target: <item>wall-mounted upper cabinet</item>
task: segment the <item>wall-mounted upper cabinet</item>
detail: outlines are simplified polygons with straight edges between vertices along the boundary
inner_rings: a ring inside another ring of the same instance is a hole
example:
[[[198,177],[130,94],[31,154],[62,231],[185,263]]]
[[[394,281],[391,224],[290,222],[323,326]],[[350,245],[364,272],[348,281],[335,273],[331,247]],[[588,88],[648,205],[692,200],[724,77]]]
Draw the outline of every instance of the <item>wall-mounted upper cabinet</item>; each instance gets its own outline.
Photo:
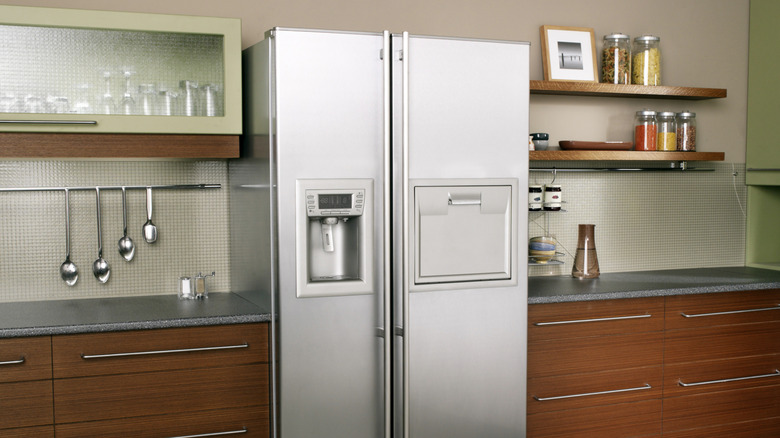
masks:
[[[241,135],[241,24],[239,19],[7,6],[0,6],[0,40],[3,46],[0,61],[0,132],[76,133],[213,134]]]

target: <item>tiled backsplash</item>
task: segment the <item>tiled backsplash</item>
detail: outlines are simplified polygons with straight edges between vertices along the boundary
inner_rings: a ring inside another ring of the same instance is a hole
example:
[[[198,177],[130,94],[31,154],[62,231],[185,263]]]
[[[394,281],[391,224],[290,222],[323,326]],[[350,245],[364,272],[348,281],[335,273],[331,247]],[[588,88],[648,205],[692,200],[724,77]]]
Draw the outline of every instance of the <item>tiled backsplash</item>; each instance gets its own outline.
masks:
[[[71,259],[78,267],[80,275],[75,286],[69,287],[59,278],[59,267],[65,258],[65,200],[63,191],[23,192],[0,192],[0,302],[168,294],[177,294],[178,277],[215,272],[216,276],[208,280],[211,292],[229,291],[229,189],[226,161],[0,161],[0,187],[122,186],[185,184],[222,184],[222,189],[172,190],[153,191],[153,221],[159,229],[159,239],[154,245],[143,242],[141,229],[146,220],[145,190],[127,191],[128,211],[128,233],[137,247],[134,260],[126,263],[119,254],[117,244],[123,233],[121,190],[101,190],[101,220],[103,256],[111,265],[111,276],[106,284],[100,284],[92,274],[92,264],[97,258],[97,228],[95,191],[72,191],[70,197],[71,223]]]
[[[714,169],[714,171],[644,171],[556,172],[555,184],[561,184],[564,203],[562,212],[529,212],[529,237],[550,234],[558,239],[564,265],[529,266],[529,275],[570,275],[578,238],[578,224],[595,224],[595,243],[601,273],[609,272],[745,265],[745,218],[746,190],[743,164],[689,162],[689,167]],[[530,184],[551,184],[552,173],[531,171]],[[581,162],[542,163],[558,168],[585,167]],[[639,168],[637,163],[616,162],[607,164],[613,168]]]
[[[117,243],[122,234],[121,191],[101,191],[103,251],[113,270],[107,285],[97,282],[90,268],[97,255],[95,194],[92,190],[71,192],[71,258],[79,266],[80,278],[75,287],[67,287],[57,272],[65,256],[64,192],[1,192],[0,202],[0,302],[168,294],[175,294],[179,276],[216,271],[216,278],[209,279],[210,292],[230,291],[229,204],[228,164],[224,161],[46,161],[0,161],[0,187],[104,186],[221,183],[222,189],[154,191],[153,221],[159,228],[160,238],[153,246],[142,241],[141,228],[146,219],[144,190],[128,190],[128,232],[138,248],[134,261],[124,262],[117,252]],[[577,224],[595,223],[595,239],[601,272],[613,272],[744,264],[746,190],[743,164],[719,163],[688,163],[693,166],[713,168],[712,172],[685,171],[627,172],[557,172],[555,182],[562,185],[565,212],[529,213],[529,236],[553,234],[563,247],[565,265],[530,266],[529,275],[570,275],[577,242]],[[531,183],[550,183],[553,175],[548,172],[531,172]],[[559,167],[584,167],[581,163],[537,163]],[[615,167],[637,168],[637,163],[610,163]]]

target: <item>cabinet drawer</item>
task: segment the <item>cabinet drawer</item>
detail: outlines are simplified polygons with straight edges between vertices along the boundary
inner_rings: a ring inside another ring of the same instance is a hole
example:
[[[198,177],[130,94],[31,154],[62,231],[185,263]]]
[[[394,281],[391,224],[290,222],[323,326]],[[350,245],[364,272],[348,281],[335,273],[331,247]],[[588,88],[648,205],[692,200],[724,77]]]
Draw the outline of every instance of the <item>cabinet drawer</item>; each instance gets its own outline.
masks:
[[[216,409],[268,405],[269,372],[267,363],[231,367],[138,373],[104,376],[61,379],[54,379],[54,402],[57,424],[74,422],[124,418]]]
[[[731,325],[667,331],[665,342],[664,360],[666,364],[695,361],[724,359],[771,354],[780,354],[780,321],[754,324]]]
[[[152,330],[57,336],[52,339],[54,379],[59,378],[195,368],[267,362],[268,354],[267,324],[245,324]]]
[[[269,411],[267,406],[223,410],[215,410],[202,412],[186,412],[163,415],[67,424],[58,424],[56,428],[57,438],[79,438],[87,436],[101,437],[118,436],[131,436],[137,438],[151,438],[179,436],[218,436],[233,432],[245,438],[265,438],[270,436]]]
[[[51,368],[51,337],[34,337],[32,338],[12,338],[0,340],[0,382],[7,382],[31,380],[51,379],[52,375]]]
[[[54,438],[54,427],[50,425],[48,426],[44,426],[2,430],[2,438],[28,438],[32,437],[41,438]]]
[[[674,431],[726,424],[775,418],[780,414],[780,385],[776,385],[707,393],[680,397],[664,398],[663,422],[665,433]]]
[[[661,432],[661,399],[631,403],[627,403],[569,410],[564,413],[556,412],[533,414],[527,416],[527,438],[580,438],[584,437],[617,438],[660,436]]]
[[[653,399],[660,399],[662,395],[662,366],[649,367],[599,373],[569,375],[528,379],[528,387],[527,412],[531,414],[602,405]]]
[[[693,295],[667,296],[666,307],[666,330],[736,324],[775,321],[780,321],[780,290],[766,290]]]
[[[566,374],[599,372],[618,369],[657,366],[661,366],[663,355],[663,332],[650,332],[624,335],[564,339],[534,342],[528,342],[528,377],[533,378]]]
[[[663,436],[666,438],[707,438],[720,437],[737,438],[776,437],[780,436],[780,417],[774,417],[774,418],[734,424],[709,426],[695,429],[671,432],[664,432]]]
[[[628,299],[546,304],[536,304],[528,306],[528,333],[529,341],[565,338],[659,331],[664,329],[664,300],[660,297],[653,298]]]
[[[780,354],[776,355],[754,356],[749,357],[723,360],[694,362],[666,365],[664,369],[664,396],[671,397],[771,385],[780,385]]]
[[[53,409],[51,380],[8,383],[0,384],[0,429],[13,428],[53,424]],[[0,430],[0,436],[6,436],[5,431]]]

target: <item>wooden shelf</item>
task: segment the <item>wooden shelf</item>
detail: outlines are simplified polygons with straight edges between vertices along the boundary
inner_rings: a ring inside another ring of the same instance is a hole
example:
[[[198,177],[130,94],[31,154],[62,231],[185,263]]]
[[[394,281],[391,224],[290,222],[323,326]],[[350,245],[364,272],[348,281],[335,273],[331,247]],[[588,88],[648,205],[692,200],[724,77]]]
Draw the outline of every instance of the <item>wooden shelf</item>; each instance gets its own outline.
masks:
[[[549,150],[547,151],[529,151],[529,159],[532,161],[723,161],[725,158],[725,153],[721,152],[665,152],[643,151],[577,151]]]
[[[47,158],[210,158],[219,159],[239,157],[239,135],[191,135],[169,134],[87,134],[65,133],[0,133],[0,158],[32,158],[36,159]]]
[[[630,97],[697,100],[723,98],[727,97],[727,90],[716,88],[704,88],[669,86],[620,85],[604,83],[561,81],[546,81],[530,80],[530,94],[573,95],[611,97]]]

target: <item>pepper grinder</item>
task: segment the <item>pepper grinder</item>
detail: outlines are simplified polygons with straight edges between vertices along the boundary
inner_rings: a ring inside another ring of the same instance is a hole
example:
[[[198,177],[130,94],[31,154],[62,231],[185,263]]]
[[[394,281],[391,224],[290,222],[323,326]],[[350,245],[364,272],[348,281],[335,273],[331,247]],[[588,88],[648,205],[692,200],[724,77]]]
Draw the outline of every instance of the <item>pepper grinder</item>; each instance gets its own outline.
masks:
[[[206,277],[212,276],[211,277],[215,276],[215,272],[213,272],[209,275],[203,275],[199,271],[198,275],[193,278],[194,282],[194,290],[195,298],[200,299],[204,299],[208,298],[208,291],[206,281]]]

